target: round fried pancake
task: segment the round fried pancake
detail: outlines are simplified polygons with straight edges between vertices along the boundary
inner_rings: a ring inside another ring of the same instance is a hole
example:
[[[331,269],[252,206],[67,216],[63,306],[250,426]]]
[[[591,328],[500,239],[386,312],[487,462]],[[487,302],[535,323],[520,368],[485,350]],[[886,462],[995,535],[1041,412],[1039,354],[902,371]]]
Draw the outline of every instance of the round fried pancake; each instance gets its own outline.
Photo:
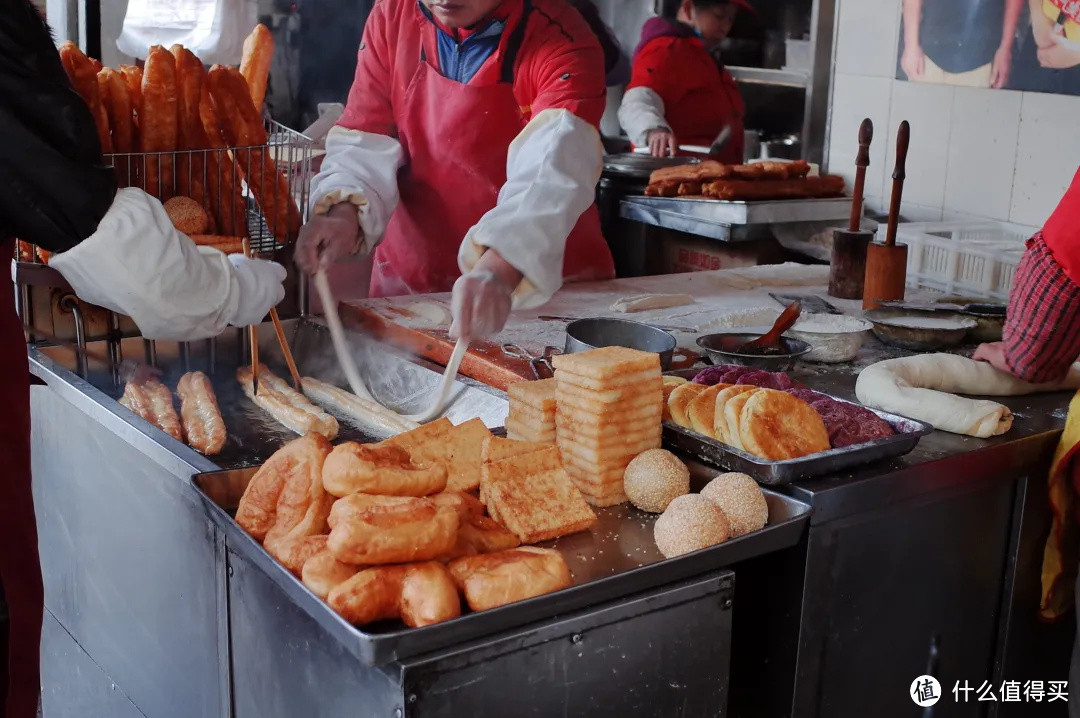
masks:
[[[756,455],[769,460],[786,460],[828,450],[830,445],[827,429],[819,414],[807,403],[782,391],[761,389],[749,395],[742,412],[739,425],[740,438],[745,449]]]
[[[704,385],[688,383],[676,387],[668,397],[667,408],[670,414],[671,420],[680,426],[691,428],[690,420],[687,414],[688,407],[693,399],[708,388]]]
[[[687,414],[690,424],[690,428],[699,433],[709,437],[713,437],[713,422],[715,399],[719,392],[730,386],[726,384],[717,384],[707,388],[696,396],[690,403],[687,409]]]
[[[724,410],[727,423],[727,430],[726,436],[728,440],[726,443],[738,449],[744,449],[742,442],[739,428],[741,419],[742,410],[749,398],[753,396],[760,389],[754,388],[751,391],[743,392],[732,397],[726,401]]]
[[[731,438],[728,431],[728,425],[725,410],[726,405],[729,400],[737,395],[755,390],[754,386],[737,384],[728,386],[716,395],[714,403],[713,426],[713,436],[724,443],[731,444]]]

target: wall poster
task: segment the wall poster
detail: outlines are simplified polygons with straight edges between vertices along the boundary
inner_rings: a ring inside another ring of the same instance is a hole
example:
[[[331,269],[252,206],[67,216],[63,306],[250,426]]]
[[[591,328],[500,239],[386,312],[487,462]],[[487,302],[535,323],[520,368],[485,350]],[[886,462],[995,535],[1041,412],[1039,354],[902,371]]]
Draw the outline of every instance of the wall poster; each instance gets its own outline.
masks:
[[[896,77],[901,80],[961,86],[1080,95],[1080,0],[901,0],[902,12]]]

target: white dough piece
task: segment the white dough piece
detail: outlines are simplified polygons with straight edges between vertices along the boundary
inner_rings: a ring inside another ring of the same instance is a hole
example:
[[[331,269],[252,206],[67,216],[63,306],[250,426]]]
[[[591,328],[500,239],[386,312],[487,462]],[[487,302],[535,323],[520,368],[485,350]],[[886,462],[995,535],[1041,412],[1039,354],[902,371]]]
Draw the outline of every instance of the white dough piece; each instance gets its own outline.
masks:
[[[338,387],[309,377],[303,377],[301,381],[303,392],[308,399],[324,407],[343,414],[361,427],[373,432],[383,438],[388,438],[419,427],[418,423],[400,415],[374,401],[367,400]]]
[[[631,313],[657,309],[663,309],[684,306],[694,303],[694,298],[687,294],[644,294],[621,298],[611,305],[612,312]]]
[[[452,318],[449,309],[444,305],[440,303],[431,301],[417,301],[404,306],[404,310],[424,319],[431,323],[433,327],[448,326],[451,322]]]
[[[860,373],[856,386],[856,397],[865,405],[926,422],[941,430],[981,438],[1003,434],[1011,428],[1013,418],[1010,409],[996,402],[962,397],[955,394],[1013,396],[1076,388],[1080,387],[1080,365],[1074,365],[1064,381],[1047,384],[1033,384],[996,369],[989,364],[952,354],[937,353],[886,360],[869,366]]]

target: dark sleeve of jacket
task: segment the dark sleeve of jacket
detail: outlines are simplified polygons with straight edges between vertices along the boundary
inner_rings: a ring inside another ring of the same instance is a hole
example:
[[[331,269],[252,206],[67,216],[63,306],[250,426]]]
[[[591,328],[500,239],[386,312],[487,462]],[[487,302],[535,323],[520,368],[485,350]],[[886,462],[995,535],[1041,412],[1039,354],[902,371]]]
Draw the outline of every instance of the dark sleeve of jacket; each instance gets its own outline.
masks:
[[[55,253],[66,251],[94,233],[100,221],[111,206],[117,187],[112,170],[104,165],[100,146],[91,112],[71,86],[45,23],[27,0],[0,0],[0,146],[0,239],[12,235]]]
[[[614,84],[624,84],[629,81],[629,63],[617,41],[602,19],[597,8],[591,0],[571,0],[570,4],[577,9],[598,39],[603,50],[608,87]],[[626,78],[620,81],[616,78],[620,75],[618,71],[623,64],[627,66]]]

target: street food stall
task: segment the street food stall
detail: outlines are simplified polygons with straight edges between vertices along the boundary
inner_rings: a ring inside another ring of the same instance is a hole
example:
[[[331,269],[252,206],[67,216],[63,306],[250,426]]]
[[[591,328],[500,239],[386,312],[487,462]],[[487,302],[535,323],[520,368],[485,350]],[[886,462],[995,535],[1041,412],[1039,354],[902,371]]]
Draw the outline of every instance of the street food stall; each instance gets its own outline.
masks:
[[[450,293],[325,302],[326,317],[309,313],[310,282],[290,276],[290,297],[263,323],[198,342],[147,341],[127,318],[80,301],[46,254],[20,242],[12,268],[32,373],[34,492],[46,597],[41,653],[44,716],[628,716],[910,716],[911,680],[933,675],[943,687],[1023,680],[1064,681],[1075,628],[1068,621],[1044,623],[1043,558],[1052,519],[1046,479],[1078,377],[1033,386],[968,358],[975,344],[1000,338],[1005,312],[1000,295],[949,297],[917,286],[892,292],[900,191],[877,243],[863,231],[862,189],[799,160],[729,165],[704,159],[651,165],[609,162],[611,184],[600,188],[609,230],[626,220],[734,244],[760,239],[772,226],[838,224],[830,264],[786,262],[565,284],[543,307],[516,311],[496,338],[467,345],[452,337]],[[219,119],[228,131],[217,146],[114,153],[109,159],[131,184],[171,176],[202,201],[173,203],[169,218],[202,245],[290,262],[291,243],[307,213],[313,141],[279,124],[240,114]],[[941,715],[985,715],[980,704],[956,701]],[[1031,716],[1030,708],[1001,704],[993,715]]]

